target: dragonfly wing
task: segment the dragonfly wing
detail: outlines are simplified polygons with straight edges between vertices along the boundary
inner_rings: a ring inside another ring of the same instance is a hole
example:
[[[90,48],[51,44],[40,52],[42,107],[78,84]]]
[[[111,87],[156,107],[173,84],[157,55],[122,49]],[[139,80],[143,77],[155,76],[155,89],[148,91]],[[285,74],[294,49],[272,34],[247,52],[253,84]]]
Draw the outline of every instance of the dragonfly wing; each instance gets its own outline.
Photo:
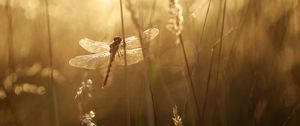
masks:
[[[146,30],[143,32],[143,40],[148,41],[154,39],[159,33],[159,29],[155,28],[151,28]]]
[[[106,67],[108,66],[109,58],[109,53],[95,53],[97,54],[83,55],[77,56],[69,60],[69,64],[74,67],[89,69],[94,69]]]
[[[129,37],[125,38],[126,45],[126,49],[131,50],[129,49],[134,49],[142,47],[141,46],[141,44],[138,37],[134,36]],[[159,30],[156,28],[151,28],[146,30],[145,30],[142,35],[143,39],[143,40],[148,41],[152,40],[153,39],[159,34]],[[122,42],[121,47],[122,48],[124,46]]]
[[[82,39],[79,42],[79,43],[81,46],[82,47],[86,50],[91,53],[96,53],[100,52],[109,51],[110,48],[109,45],[104,42],[100,42],[96,41],[86,38]]]
[[[139,38],[135,36],[133,36],[125,38],[126,45],[126,49],[128,50],[138,48],[142,47],[141,46],[139,40]],[[122,49],[124,45],[122,44],[124,43],[121,43],[121,47]]]
[[[132,65],[137,63],[143,60],[143,55],[142,50],[141,48],[137,48],[135,49],[128,50],[126,51],[127,57],[127,65]],[[124,60],[124,56],[119,56],[117,54],[115,59],[118,64],[123,65],[125,64]]]

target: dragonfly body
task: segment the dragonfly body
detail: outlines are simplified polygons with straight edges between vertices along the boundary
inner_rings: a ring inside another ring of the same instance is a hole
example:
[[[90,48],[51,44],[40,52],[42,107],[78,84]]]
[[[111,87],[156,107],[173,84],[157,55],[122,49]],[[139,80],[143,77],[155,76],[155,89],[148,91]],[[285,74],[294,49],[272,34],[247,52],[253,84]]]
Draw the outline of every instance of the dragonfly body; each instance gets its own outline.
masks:
[[[132,65],[137,63],[143,60],[143,55],[141,46],[139,40],[141,38],[139,38],[135,36],[130,36],[132,37],[128,37],[124,40],[120,37],[114,37],[113,41],[110,45],[104,42],[95,41],[87,38],[82,39],[79,41],[79,45],[92,54],[84,55],[77,56],[69,60],[69,64],[72,66],[87,69],[94,69],[101,68],[99,69],[107,68],[106,74],[104,80],[102,87],[104,87],[107,83],[113,62],[115,64],[124,65],[124,58],[121,50],[122,50],[124,46],[122,41],[124,41],[125,41],[126,45],[126,51],[127,59],[126,57],[127,63],[127,65]],[[151,28],[144,31],[141,39],[146,40],[151,40],[155,38],[159,33],[159,30],[155,28]],[[118,54],[117,58],[116,54]]]
[[[115,37],[113,42],[114,43],[110,44],[110,51],[109,49],[110,55],[109,63],[106,74],[102,87],[106,86],[108,78],[109,78],[109,74],[111,70],[112,64],[115,58],[115,56],[119,49],[119,46],[122,40],[120,37]]]

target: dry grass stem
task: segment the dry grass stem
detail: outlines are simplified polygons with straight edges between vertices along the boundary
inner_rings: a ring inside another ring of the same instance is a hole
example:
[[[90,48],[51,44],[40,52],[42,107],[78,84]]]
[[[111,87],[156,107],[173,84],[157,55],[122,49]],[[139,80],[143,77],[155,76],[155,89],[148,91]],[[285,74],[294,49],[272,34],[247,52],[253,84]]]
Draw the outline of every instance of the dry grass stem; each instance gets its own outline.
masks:
[[[124,70],[125,68],[124,73],[125,73],[124,75],[126,88],[126,92],[127,98],[126,96],[127,101],[126,99],[127,105],[127,125],[130,126],[131,124],[131,119],[130,104],[130,96],[129,94],[130,90],[127,80],[127,54],[126,49],[125,34],[124,21],[123,6],[123,0],[121,0],[119,1],[120,5],[120,16],[121,21],[122,37],[123,43],[124,47],[123,45],[124,57],[124,65],[125,63]]]
[[[199,106],[199,105],[195,91],[195,86],[192,79],[192,75],[191,74],[189,65],[185,48],[182,35],[183,25],[183,19],[182,10],[183,12],[181,5],[180,5],[178,0],[169,0],[169,11],[170,17],[169,22],[166,27],[167,27],[167,29],[176,35],[177,41],[176,43],[180,43],[180,44],[184,58],[185,65],[187,73],[186,71],[186,73],[190,83],[190,86],[192,94],[193,97],[196,105],[196,108],[198,116],[200,116],[200,112],[198,108]],[[189,92],[187,98],[188,99],[189,97]],[[186,105],[183,106],[186,107]]]
[[[54,122],[55,126],[60,126],[60,121],[58,107],[57,97],[56,86],[52,83],[54,83],[53,64],[53,54],[52,41],[51,24],[50,20],[49,5],[49,1],[47,0],[45,0],[45,5],[46,21],[47,30],[48,40],[48,50],[49,62],[49,66],[51,70],[50,73],[50,83],[52,87],[51,91],[53,104],[54,114]]]
[[[134,10],[134,6],[131,0],[127,0],[127,8],[129,11],[131,15],[131,18],[135,27],[138,31],[139,36],[140,40],[140,44],[141,46],[144,59],[144,63],[146,68],[144,73],[146,86],[148,86],[150,98],[151,106],[150,104],[153,114],[153,119],[154,125],[157,125],[156,113],[154,99],[153,93],[153,89],[150,82],[149,75],[149,67],[150,63],[149,54],[148,47],[147,49],[149,43],[146,42],[150,40],[147,40],[143,39],[142,32],[142,28],[138,20],[139,20],[139,16],[135,9]]]

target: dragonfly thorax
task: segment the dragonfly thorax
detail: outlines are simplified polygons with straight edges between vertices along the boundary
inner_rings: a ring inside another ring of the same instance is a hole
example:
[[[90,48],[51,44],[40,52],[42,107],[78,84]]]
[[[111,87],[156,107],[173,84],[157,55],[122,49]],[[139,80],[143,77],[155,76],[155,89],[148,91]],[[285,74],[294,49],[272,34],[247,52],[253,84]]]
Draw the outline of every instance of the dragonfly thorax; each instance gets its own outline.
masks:
[[[122,39],[123,38],[116,36],[118,37],[114,37],[113,42],[112,44],[117,45],[119,45],[121,43]]]
[[[114,43],[110,44],[110,53],[116,52],[118,50],[120,43],[121,45],[122,38],[117,36],[118,37],[114,37],[113,42]]]

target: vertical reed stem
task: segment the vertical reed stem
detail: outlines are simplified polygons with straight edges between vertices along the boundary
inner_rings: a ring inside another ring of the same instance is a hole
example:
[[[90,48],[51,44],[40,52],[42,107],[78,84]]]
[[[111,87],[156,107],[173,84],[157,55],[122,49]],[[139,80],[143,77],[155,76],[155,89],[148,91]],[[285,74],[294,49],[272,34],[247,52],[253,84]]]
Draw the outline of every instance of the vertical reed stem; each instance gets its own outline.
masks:
[[[211,79],[212,70],[214,62],[215,48],[216,47],[212,47],[211,52],[209,71],[207,80],[206,84],[206,88],[204,96],[204,102],[202,108],[202,123],[204,122],[205,118],[205,113],[207,101],[209,92],[210,81]],[[219,19],[221,11],[221,6],[223,5],[219,4],[218,14],[216,22],[216,30],[215,35],[217,38],[217,33],[219,21]]]
[[[214,56],[215,52],[213,48],[211,51],[210,63],[209,66],[209,71],[207,80],[206,85],[206,87],[204,95],[204,100],[202,108],[202,114],[201,118],[202,116],[202,120],[201,123],[202,121],[202,125],[205,119],[205,113],[206,107],[208,96],[208,95],[210,84],[212,70],[213,66],[212,68],[214,60]]]
[[[219,75],[220,69],[219,71],[220,66],[221,62],[220,64],[221,58],[220,60],[222,53],[223,43],[223,39],[224,27],[225,23],[226,9],[226,0],[225,0],[223,14],[222,24],[221,31],[221,35],[220,44],[218,58],[217,75],[218,77]],[[217,82],[217,84],[219,80],[217,76]]]
[[[13,38],[12,14],[11,7],[11,2],[12,1],[8,0],[6,2],[5,11],[6,9],[7,23],[7,37],[8,55],[8,75],[12,74],[10,73],[15,73],[16,68],[15,70],[14,54],[13,47],[14,47]],[[12,105],[12,99],[11,101],[12,95],[9,91],[6,91],[6,94],[8,94],[8,102],[7,102],[10,109],[8,110],[11,112],[13,120],[13,124],[16,125],[21,125],[18,119],[17,120],[17,115],[16,115]],[[14,85],[14,81],[12,78],[11,83],[12,81],[12,85]]]
[[[50,22],[49,5],[48,0],[45,0],[45,4],[46,18],[47,31],[48,37],[48,49],[49,47],[48,51],[49,57],[50,73],[50,84],[52,87],[52,96],[53,100],[54,114],[54,118],[55,126],[59,126],[60,124],[58,110],[57,96],[56,91],[56,87],[54,83],[53,72],[53,60],[52,43],[51,26],[50,27],[51,22]]]
[[[122,37],[123,43],[124,47],[123,45],[124,57],[124,61],[125,67],[124,65],[125,74],[124,74],[126,89],[126,94],[127,110],[127,125],[130,126],[131,124],[131,119],[130,104],[130,98],[129,85],[127,81],[127,57],[126,48],[125,33],[124,23],[123,12],[123,2],[124,1],[120,0],[120,15],[121,19],[122,31]]]
[[[202,108],[202,123],[204,122],[205,118],[205,113],[207,102],[209,91],[210,84],[212,71],[213,66],[214,62],[215,51],[215,47],[219,44],[221,37],[220,39],[216,41],[214,45],[211,49],[211,53],[209,67],[209,71],[206,84],[206,89],[204,93],[204,100]],[[229,33],[227,33],[222,37],[224,38],[228,36],[234,29],[232,29],[227,32]]]
[[[124,22],[123,13],[123,5],[122,0],[120,0],[120,15],[121,19],[122,33],[122,37],[124,48],[123,46],[124,52],[124,56],[125,70],[127,69],[127,58],[126,49],[125,34]]]
[[[153,0],[153,2],[151,8],[150,16],[149,20],[149,24],[148,24],[151,28],[152,26],[152,21],[155,14],[156,0]]]
[[[154,125],[157,125],[156,118],[157,118],[156,115],[154,99],[152,87],[148,77],[149,69],[148,70],[149,63],[148,65],[149,61],[148,56],[148,52],[145,47],[146,47],[146,46],[143,39],[142,34],[141,27],[138,21],[138,18],[136,16],[137,13],[136,12],[133,8],[133,4],[131,0],[127,0],[128,5],[127,8],[131,14],[131,18],[135,26],[138,31],[141,45],[142,49],[143,56],[145,61],[145,66],[147,66],[145,72],[145,82],[149,89],[151,100],[150,103],[151,101],[153,116],[154,116],[153,121],[154,121]]]
[[[216,77],[217,81],[216,79],[216,85],[218,85],[220,80],[219,75],[220,71],[221,59],[222,54],[223,42],[224,27],[225,23],[226,11],[226,6],[227,0],[224,1],[223,15],[221,29],[221,33],[220,37],[221,35],[220,44],[218,58],[217,68],[216,75],[217,79]],[[228,116],[225,120],[225,123],[227,123],[228,119],[227,121]],[[225,106],[226,104],[226,99],[225,101]],[[227,108],[227,106],[224,107]],[[226,111],[228,110],[223,110]],[[225,88],[224,90],[226,90]],[[224,97],[226,97],[225,95]]]
[[[200,53],[199,51],[200,45],[202,41],[205,29],[207,22],[208,16],[210,9],[212,0],[210,0],[208,5],[204,21],[200,37],[199,44],[198,42],[196,50],[197,52],[197,64],[200,64]],[[211,75],[209,74],[211,74],[212,64],[210,64],[209,69],[210,69],[209,72],[208,79],[206,85],[204,100],[203,106],[201,112],[203,113],[199,113],[201,117],[200,121],[201,119],[202,121],[200,122],[204,122],[203,121],[205,117],[204,116],[205,112],[204,112],[206,108],[206,104],[207,94],[208,92],[210,79],[209,79]],[[213,52],[212,51],[211,60],[211,62],[213,58],[212,55],[213,57]]]
[[[154,121],[154,125],[157,126],[157,119],[156,115],[155,106],[153,92],[151,84],[149,79],[148,77],[149,71],[148,67],[149,69],[149,62],[150,62],[148,58],[147,52],[143,49],[145,49],[145,46],[143,42],[142,33],[140,29],[141,28],[138,28],[139,36],[142,47],[143,56],[145,60],[145,66],[147,66],[146,70],[145,74],[146,72],[146,77],[145,81],[149,89],[151,100],[151,104],[153,111]]]
[[[199,118],[201,118],[200,115],[201,115],[198,106],[199,108],[199,105],[196,94],[195,88],[191,75],[190,68],[188,62],[187,56],[184,44],[182,35],[180,32],[179,37],[179,38],[181,46],[182,52],[184,57],[185,65],[187,71],[187,75],[190,82],[190,86],[193,98],[194,98],[196,106],[196,110]],[[188,95],[189,97],[189,94]],[[184,106],[185,108],[185,105]]]
[[[10,0],[7,0],[6,8],[7,16],[7,21],[8,25],[6,26],[8,26],[7,30],[7,34],[8,38],[7,36],[8,52],[8,57],[9,61],[8,59],[9,64],[8,64],[10,69],[8,70],[10,70],[9,73],[11,72],[15,72],[15,68],[13,49],[14,45],[13,40],[13,35],[12,37],[13,32],[12,21],[12,16],[10,4]]]
[[[210,9],[212,0],[210,0],[208,6],[205,17],[202,29],[199,42],[196,49],[197,49],[197,62],[199,65],[200,61],[199,60],[201,59],[199,58],[200,56],[200,52],[199,51],[201,42],[202,42],[203,37],[205,29],[207,22],[208,16]]]

